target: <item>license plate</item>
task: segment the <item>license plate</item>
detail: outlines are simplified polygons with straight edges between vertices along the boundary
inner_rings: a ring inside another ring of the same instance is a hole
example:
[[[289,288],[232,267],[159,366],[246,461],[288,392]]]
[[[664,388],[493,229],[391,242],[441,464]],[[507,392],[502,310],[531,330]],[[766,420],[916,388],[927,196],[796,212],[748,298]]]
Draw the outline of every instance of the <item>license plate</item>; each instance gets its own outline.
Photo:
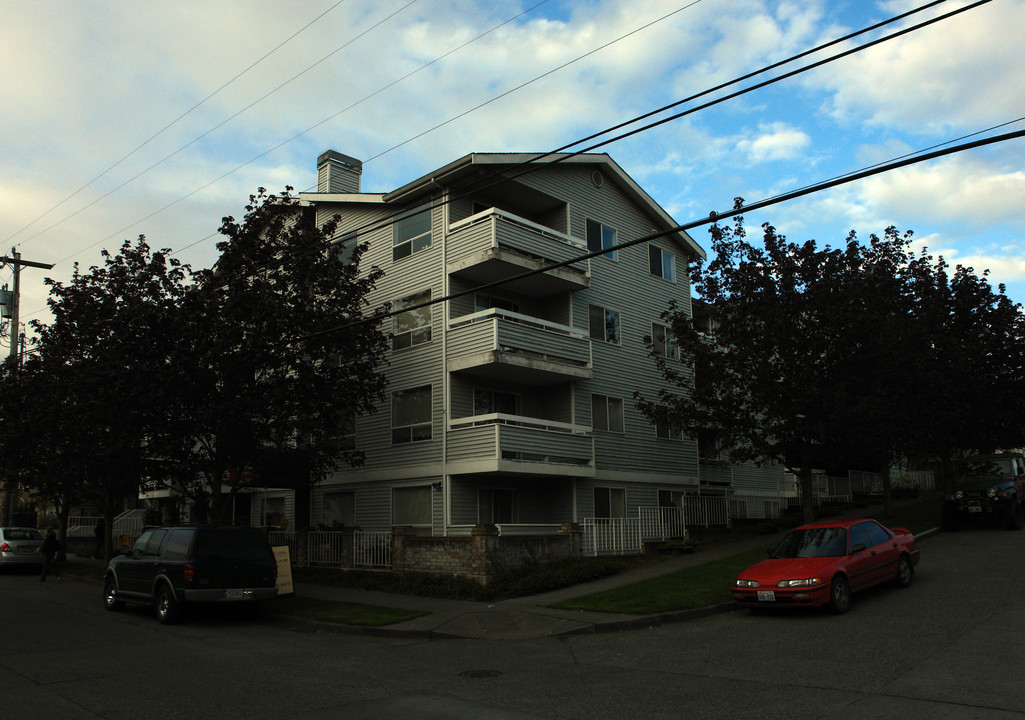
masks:
[[[226,597],[229,599],[240,599],[244,597],[244,591],[241,589],[228,589],[226,592]]]
[[[32,554],[35,550],[35,548],[30,546],[28,547],[22,546],[17,548],[17,553],[22,554]]]
[[[968,512],[971,513],[980,513],[982,512],[982,508],[978,506],[972,506],[968,507]]]
[[[775,596],[773,591],[757,591],[757,597],[758,601],[763,602],[775,602]]]

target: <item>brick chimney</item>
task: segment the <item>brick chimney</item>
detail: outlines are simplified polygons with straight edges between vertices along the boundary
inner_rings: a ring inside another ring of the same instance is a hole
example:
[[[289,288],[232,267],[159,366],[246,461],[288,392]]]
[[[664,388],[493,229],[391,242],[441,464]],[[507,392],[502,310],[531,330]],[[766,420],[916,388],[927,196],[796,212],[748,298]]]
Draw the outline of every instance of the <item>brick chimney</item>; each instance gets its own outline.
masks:
[[[318,193],[359,193],[362,168],[362,162],[356,159],[329,149],[319,156],[317,161],[318,177]]]

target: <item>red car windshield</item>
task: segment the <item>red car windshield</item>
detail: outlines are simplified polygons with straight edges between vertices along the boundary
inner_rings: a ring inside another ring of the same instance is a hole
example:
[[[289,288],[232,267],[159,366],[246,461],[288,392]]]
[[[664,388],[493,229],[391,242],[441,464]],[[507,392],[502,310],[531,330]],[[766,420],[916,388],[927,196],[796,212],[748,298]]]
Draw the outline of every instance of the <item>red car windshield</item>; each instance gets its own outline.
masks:
[[[772,554],[772,558],[797,558],[842,556],[847,554],[847,530],[842,527],[819,527],[794,530],[786,536],[775,549]]]

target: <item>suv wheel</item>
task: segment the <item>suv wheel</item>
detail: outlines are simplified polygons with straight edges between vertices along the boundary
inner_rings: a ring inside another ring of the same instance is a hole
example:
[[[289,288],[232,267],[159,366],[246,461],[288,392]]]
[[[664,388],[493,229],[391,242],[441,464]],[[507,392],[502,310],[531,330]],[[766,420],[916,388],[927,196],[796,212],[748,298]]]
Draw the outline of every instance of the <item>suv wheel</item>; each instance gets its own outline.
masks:
[[[157,618],[161,624],[176,624],[180,618],[180,607],[171,590],[167,585],[161,585],[157,592],[156,597],[155,611]]]
[[[117,584],[113,577],[109,577],[105,580],[104,587],[104,606],[107,611],[120,611],[125,607],[125,603],[117,597]]]

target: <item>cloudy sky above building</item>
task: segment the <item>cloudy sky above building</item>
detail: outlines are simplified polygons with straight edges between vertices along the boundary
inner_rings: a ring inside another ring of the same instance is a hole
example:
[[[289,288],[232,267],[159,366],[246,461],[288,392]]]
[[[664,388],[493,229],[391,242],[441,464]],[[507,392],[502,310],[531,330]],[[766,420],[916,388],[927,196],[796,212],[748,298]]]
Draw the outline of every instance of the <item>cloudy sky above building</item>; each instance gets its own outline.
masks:
[[[922,5],[928,0],[869,2],[862,0],[523,0],[501,3],[467,0],[336,0],[142,3],[116,0],[65,2],[0,0],[0,70],[4,78],[0,124],[0,240],[5,255],[15,246],[25,259],[56,264],[52,271],[29,269],[22,273],[22,321],[46,317],[44,276],[67,281],[76,262],[86,267],[102,263],[100,254],[144,233],[152,248],[169,248],[196,269],[213,265],[221,217],[240,215],[255,188],[313,190],[317,156],[329,148],[363,160],[363,190],[384,193],[470,152],[547,152]],[[735,196],[754,202],[945,143],[1023,129],[1025,112],[1025,0],[996,0],[877,46],[598,148],[608,153],[681,224],[731,208]],[[1025,302],[1025,140],[1012,140],[907,167],[750,213],[748,227],[769,221],[792,240],[841,245],[852,229],[863,239],[892,225],[914,232],[919,243],[952,263],[990,270],[993,283],[1006,283],[1011,298]],[[705,102],[866,42],[859,39],[701,99]],[[949,0],[864,37],[873,40],[969,3]],[[690,234],[707,249],[707,231],[699,227]],[[0,269],[0,285],[11,282],[10,266]]]

